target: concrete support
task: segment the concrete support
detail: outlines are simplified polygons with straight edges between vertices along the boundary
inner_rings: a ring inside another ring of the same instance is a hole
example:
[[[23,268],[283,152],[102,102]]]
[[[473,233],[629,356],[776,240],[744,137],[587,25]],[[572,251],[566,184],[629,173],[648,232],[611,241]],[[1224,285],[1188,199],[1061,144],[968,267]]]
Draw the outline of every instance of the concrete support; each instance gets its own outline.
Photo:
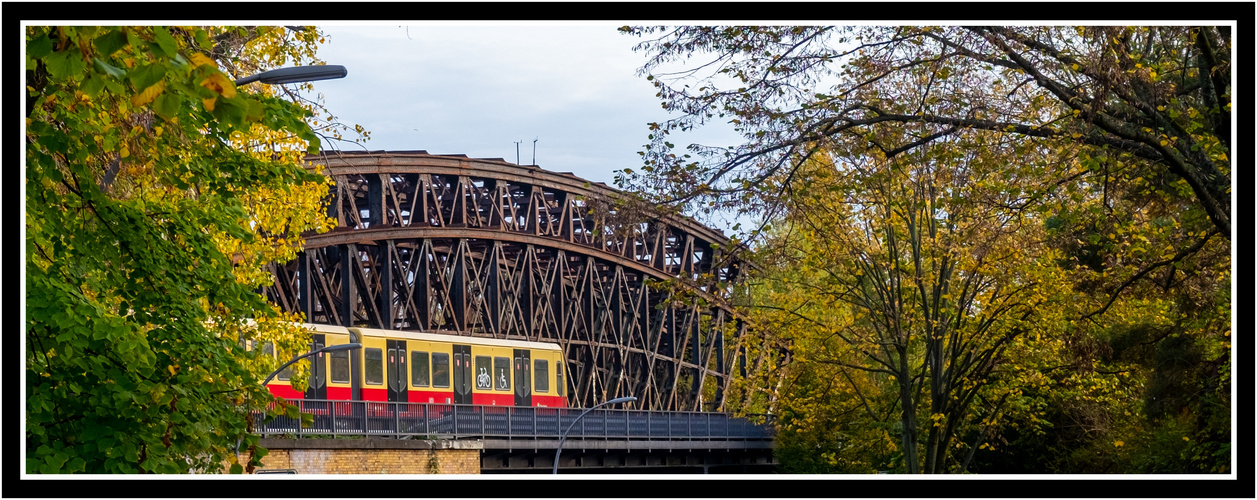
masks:
[[[468,440],[413,440],[367,438],[363,439],[262,439],[260,445],[268,449],[270,454],[263,458],[264,469],[293,469],[299,474],[479,474],[482,448],[481,442]]]

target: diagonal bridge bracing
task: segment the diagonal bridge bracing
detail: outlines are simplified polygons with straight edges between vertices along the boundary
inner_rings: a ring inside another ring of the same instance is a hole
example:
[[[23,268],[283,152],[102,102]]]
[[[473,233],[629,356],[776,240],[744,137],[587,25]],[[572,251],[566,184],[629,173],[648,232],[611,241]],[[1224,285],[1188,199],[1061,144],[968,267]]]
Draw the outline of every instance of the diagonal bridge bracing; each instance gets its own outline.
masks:
[[[335,180],[328,214],[338,225],[329,233],[307,236],[304,252],[291,263],[271,265],[276,282],[265,290],[268,298],[287,311],[302,311],[309,322],[558,343],[567,357],[569,405],[582,408],[622,396],[637,396],[639,409],[680,411],[720,411],[747,326],[727,303],[732,284],[738,279],[738,264],[722,256],[723,235],[688,219],[664,215],[629,217],[607,203],[620,193],[600,183],[593,184],[576,177],[494,159],[472,159],[459,155],[430,155],[423,152],[335,153],[310,159]]]

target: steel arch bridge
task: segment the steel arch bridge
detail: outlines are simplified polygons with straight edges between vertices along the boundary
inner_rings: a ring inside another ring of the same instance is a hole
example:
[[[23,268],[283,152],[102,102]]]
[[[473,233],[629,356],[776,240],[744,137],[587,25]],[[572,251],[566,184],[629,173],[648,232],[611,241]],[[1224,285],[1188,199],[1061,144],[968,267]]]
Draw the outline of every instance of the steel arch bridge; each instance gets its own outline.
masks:
[[[329,233],[307,236],[304,252],[288,264],[271,264],[275,282],[264,293],[287,312],[302,311],[312,323],[437,332],[458,335],[559,343],[567,357],[569,405],[585,408],[616,397],[636,396],[641,409],[677,411],[723,411],[733,365],[743,363],[739,348],[748,326],[726,301],[738,274],[738,263],[722,257],[723,234],[688,219],[659,214],[633,218],[608,206],[619,193],[604,184],[495,159],[471,159],[461,155],[431,155],[421,151],[337,153],[310,158],[335,180],[329,212],[338,225]]]

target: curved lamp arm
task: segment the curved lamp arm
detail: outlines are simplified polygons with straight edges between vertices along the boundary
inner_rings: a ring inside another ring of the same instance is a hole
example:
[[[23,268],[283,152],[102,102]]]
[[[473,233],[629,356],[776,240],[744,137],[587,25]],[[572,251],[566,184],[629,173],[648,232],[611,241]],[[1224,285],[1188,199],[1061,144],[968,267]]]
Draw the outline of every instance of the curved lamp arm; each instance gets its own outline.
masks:
[[[341,344],[330,346],[326,346],[322,348],[300,355],[285,363],[266,377],[261,385],[265,387],[270,380],[283,370],[297,361],[313,355],[325,352],[333,352],[347,350],[358,349],[362,347],[362,343],[350,343],[346,344]]]
[[[557,468],[559,463],[559,459],[563,443],[567,435],[575,424],[581,420],[585,415],[602,406],[620,403],[631,402],[637,401],[636,397],[629,396],[610,400],[591,407],[580,414],[568,427],[562,434],[556,450],[552,474],[557,474]]]

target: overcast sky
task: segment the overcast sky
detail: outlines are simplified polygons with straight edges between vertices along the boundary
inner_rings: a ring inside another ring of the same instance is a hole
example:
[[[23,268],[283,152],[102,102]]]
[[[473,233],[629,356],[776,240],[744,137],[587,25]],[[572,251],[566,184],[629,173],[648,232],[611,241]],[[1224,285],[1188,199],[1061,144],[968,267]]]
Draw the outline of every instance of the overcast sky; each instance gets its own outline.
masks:
[[[349,68],[346,79],[315,82],[315,90],[323,94],[327,107],[345,123],[362,125],[372,133],[364,147],[371,150],[424,150],[434,154],[464,154],[473,158],[501,158],[516,163],[516,141],[523,141],[519,146],[519,163],[532,164],[534,138],[536,142],[536,164],[549,171],[570,172],[592,181],[613,182],[613,171],[641,164],[638,152],[647,141],[646,123],[668,119],[650,83],[634,74],[646,57],[630,49],[639,39],[618,33],[616,24],[453,25],[449,24],[405,25],[396,23],[371,25],[323,25],[327,41],[319,50],[320,59]],[[703,131],[693,140],[730,146],[737,138],[726,129]],[[354,145],[340,144],[341,149],[361,149]]]

